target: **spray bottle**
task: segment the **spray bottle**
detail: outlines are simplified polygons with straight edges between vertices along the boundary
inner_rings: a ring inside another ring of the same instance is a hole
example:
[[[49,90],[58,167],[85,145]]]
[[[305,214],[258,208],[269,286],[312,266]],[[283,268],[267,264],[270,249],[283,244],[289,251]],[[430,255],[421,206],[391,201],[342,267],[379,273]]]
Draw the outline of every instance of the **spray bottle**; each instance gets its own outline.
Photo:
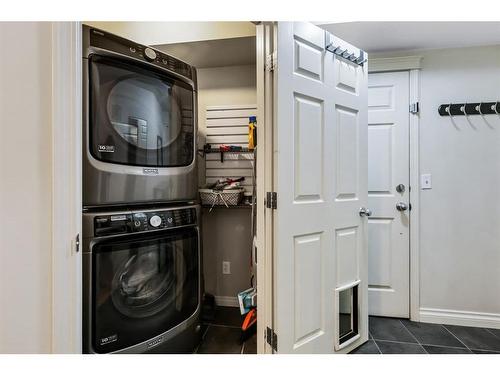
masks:
[[[257,125],[256,116],[250,116],[249,119],[248,140],[248,149],[252,151],[255,147],[257,142]]]

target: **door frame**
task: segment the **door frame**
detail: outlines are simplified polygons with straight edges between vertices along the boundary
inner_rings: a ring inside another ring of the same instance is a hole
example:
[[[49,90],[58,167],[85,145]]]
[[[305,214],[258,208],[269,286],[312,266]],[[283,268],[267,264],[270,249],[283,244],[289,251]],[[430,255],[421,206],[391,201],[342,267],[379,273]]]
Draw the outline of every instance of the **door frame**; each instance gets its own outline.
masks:
[[[257,240],[257,279],[258,301],[257,340],[257,354],[273,354],[273,349],[265,342],[266,327],[273,328],[273,209],[266,209],[264,202],[267,193],[273,190],[273,107],[272,87],[273,77],[272,72],[266,69],[267,57],[273,50],[274,46],[273,31],[273,22],[261,22],[256,25],[256,51],[257,55],[256,64],[257,114],[258,123],[257,140],[256,196],[257,222],[256,232]]]
[[[420,113],[418,112],[414,114],[409,113],[409,153],[410,199],[411,209],[409,213],[410,218],[409,265],[410,291],[409,289],[410,301],[410,320],[415,321],[420,321],[420,266],[419,262],[420,256],[420,247],[419,243],[420,233],[419,225],[420,221],[420,186],[419,177],[420,173],[419,162],[419,141]],[[405,71],[409,71],[409,100],[410,104],[420,102],[420,72],[422,68],[422,56],[407,56],[403,57],[379,58],[370,59],[368,66],[369,73],[375,73]]]
[[[52,150],[52,278],[51,282],[52,294],[52,326],[51,349],[52,353],[82,353],[82,253],[78,251],[77,236],[81,239],[81,221],[82,189],[81,181],[82,109],[82,65],[81,46],[82,26],[80,22],[52,22]]]

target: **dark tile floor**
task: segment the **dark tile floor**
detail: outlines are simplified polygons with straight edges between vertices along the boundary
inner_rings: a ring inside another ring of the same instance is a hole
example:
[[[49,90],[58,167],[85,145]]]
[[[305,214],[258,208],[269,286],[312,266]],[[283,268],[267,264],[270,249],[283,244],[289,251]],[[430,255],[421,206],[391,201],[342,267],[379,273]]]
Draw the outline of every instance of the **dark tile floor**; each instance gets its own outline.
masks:
[[[203,332],[202,341],[195,352],[201,354],[257,354],[257,342],[256,333],[243,342],[241,335],[241,326],[243,321],[243,317],[240,313],[239,308],[227,307],[221,307],[217,306],[215,314],[215,320],[208,322],[204,322],[203,327]]]
[[[369,317],[369,340],[360,347],[351,352],[351,354],[500,354],[500,330],[483,328],[421,323],[414,322],[404,319],[377,317]]]
[[[369,340],[360,347],[351,352],[351,354],[500,354],[500,330],[472,327],[467,327],[413,322],[405,319],[378,317],[371,316],[369,320]],[[203,323],[203,338],[195,353],[204,354],[256,354],[257,344],[256,333],[244,342],[241,341],[241,329],[242,317],[238,308],[224,307],[217,307],[214,321]]]

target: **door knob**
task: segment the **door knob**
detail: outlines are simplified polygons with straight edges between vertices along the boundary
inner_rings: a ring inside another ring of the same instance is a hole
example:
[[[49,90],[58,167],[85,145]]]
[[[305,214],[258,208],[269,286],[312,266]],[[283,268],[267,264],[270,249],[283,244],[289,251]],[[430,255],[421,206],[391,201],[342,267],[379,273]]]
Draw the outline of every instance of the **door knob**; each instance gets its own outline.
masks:
[[[406,211],[408,208],[407,204],[403,203],[404,202],[400,202],[396,204],[396,207],[398,211]]]
[[[363,207],[361,207],[359,211],[359,215],[362,217],[366,216],[368,217],[372,215],[372,213],[370,209]]]

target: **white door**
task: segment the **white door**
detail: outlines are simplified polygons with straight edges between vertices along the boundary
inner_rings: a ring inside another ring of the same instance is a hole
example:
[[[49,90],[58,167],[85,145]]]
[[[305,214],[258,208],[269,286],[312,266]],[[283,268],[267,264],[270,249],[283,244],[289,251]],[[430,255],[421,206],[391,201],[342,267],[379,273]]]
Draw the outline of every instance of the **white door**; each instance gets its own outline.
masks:
[[[368,248],[369,258],[368,274],[369,314],[373,315],[409,318],[409,312],[409,72],[370,73],[368,80],[368,205],[373,213],[368,222]]]
[[[277,336],[277,352],[282,353],[329,353],[350,351],[368,339],[366,217],[360,216],[360,208],[367,204],[367,63],[361,65],[339,57],[324,48],[329,41],[349,55],[360,57],[364,52],[309,23],[279,22],[277,26],[277,62],[274,72],[274,187],[277,194],[277,208],[274,215],[274,330]]]

